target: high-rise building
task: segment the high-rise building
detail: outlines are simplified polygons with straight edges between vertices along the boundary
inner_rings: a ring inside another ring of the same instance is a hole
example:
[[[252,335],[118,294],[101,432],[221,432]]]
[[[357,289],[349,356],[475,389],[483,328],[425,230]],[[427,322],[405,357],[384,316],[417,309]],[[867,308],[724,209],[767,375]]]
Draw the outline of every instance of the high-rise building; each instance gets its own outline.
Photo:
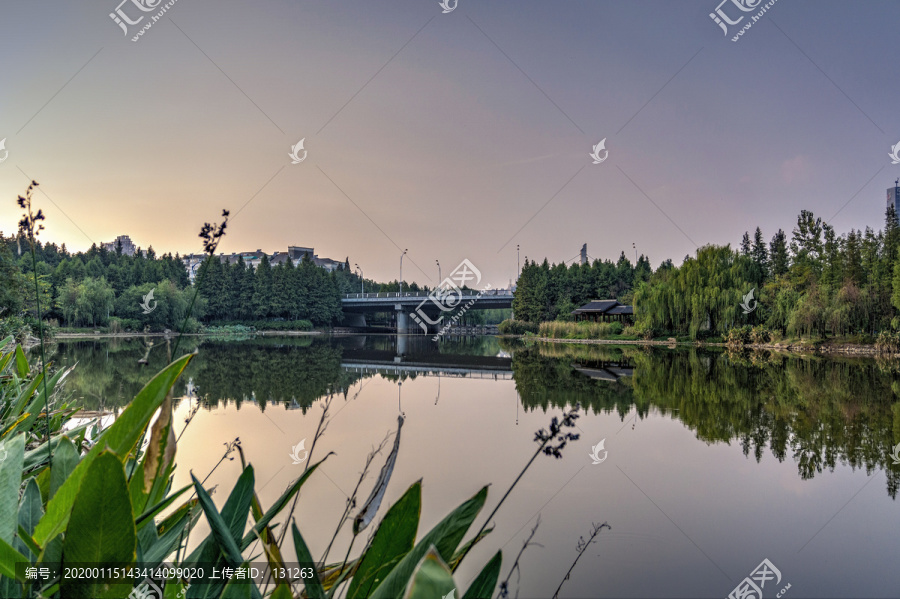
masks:
[[[900,216],[900,179],[897,179],[893,188],[887,189],[887,202],[886,207],[893,205],[899,218]]]
[[[121,235],[111,242],[103,242],[102,245],[107,251],[115,252],[119,243],[121,243],[123,255],[134,256],[136,249],[134,244],[128,235]]]

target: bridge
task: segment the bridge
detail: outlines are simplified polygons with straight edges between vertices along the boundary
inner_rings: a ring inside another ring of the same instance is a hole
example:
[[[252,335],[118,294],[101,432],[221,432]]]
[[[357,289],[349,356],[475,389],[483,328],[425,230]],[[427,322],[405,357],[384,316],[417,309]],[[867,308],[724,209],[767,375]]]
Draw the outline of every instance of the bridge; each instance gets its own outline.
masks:
[[[342,306],[344,313],[344,325],[354,327],[366,327],[365,314],[393,312],[397,334],[420,333],[438,333],[442,327],[450,323],[448,318],[441,319],[442,315],[450,315],[457,307],[469,310],[499,309],[512,307],[513,291],[504,289],[487,289],[482,291],[472,290],[463,290],[459,293],[447,292],[442,295],[432,292],[391,292],[347,294],[342,297]]]

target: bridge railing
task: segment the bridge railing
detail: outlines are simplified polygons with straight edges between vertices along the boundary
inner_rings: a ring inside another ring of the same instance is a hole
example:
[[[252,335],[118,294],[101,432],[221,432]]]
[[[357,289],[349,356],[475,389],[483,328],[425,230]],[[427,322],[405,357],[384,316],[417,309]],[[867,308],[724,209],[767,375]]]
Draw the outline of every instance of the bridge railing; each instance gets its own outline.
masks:
[[[347,300],[356,299],[362,300],[367,299],[409,298],[425,298],[429,296],[431,292],[425,291],[411,291],[407,292],[391,292],[369,293],[343,294],[342,298]],[[477,295],[484,297],[513,297],[513,291],[505,289],[489,289],[487,290],[463,290],[464,296]]]

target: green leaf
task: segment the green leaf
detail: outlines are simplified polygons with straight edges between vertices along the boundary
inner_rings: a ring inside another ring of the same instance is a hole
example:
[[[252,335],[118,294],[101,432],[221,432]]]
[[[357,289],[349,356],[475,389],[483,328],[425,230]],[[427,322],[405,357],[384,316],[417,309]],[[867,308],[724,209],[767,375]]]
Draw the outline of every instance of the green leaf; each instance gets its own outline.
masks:
[[[205,514],[213,535],[230,566],[235,567],[239,566],[242,562],[241,552],[232,534],[231,530],[217,510],[209,495],[198,480],[191,475],[201,508]]]
[[[245,535],[241,543],[241,550],[245,550],[249,546],[271,521],[275,517],[287,506],[291,499],[299,490],[317,468],[329,457],[327,456],[312,466],[292,485],[291,485],[255,525],[252,530]]]
[[[449,568],[439,555],[435,547],[431,546],[416,568],[413,574],[403,599],[435,599],[439,597],[443,599],[455,599],[456,586]]]
[[[133,515],[129,498],[123,465],[116,456],[109,452],[102,452],[91,464],[85,475],[74,502],[65,535],[63,550],[63,565],[89,565],[93,567],[123,567],[134,563],[135,557],[136,537]],[[65,597],[81,597],[90,598],[121,597],[131,589],[131,583],[115,584],[98,580],[89,584],[62,579],[60,586],[61,595]]]
[[[0,539],[9,544],[13,544],[13,539],[18,526],[19,489],[22,477],[22,466],[24,459],[25,435],[21,434],[0,442]]]
[[[485,566],[469,587],[462,599],[491,599],[500,575],[502,559],[502,552],[498,551],[490,561]]]
[[[30,536],[43,513],[42,501],[40,491],[34,478],[29,478],[19,506],[18,517],[18,526]],[[17,543],[16,548],[21,551],[26,548],[23,542],[20,547]]]
[[[486,485],[477,494],[450,513],[417,543],[413,550],[406,554],[403,558],[371,595],[372,599],[391,599],[402,595],[414,571],[431,546],[435,546],[439,554],[445,561],[451,557],[468,529],[485,503],[487,495]]]
[[[28,375],[29,371],[29,367],[27,359],[24,354],[21,345],[17,345],[15,351],[16,366],[19,378],[23,379]]]
[[[302,536],[295,523],[292,522],[292,533],[297,559],[299,564],[315,563],[309,550]],[[313,576],[309,579],[304,579],[306,593],[309,599],[325,599],[326,595],[319,578],[318,572],[313,565]]]
[[[78,464],[80,457],[77,450],[72,442],[68,438],[64,436],[60,442],[55,453],[52,456],[52,461],[50,479],[49,497],[51,498],[62,485]]]
[[[34,536],[39,545],[43,545],[66,527],[79,486],[93,460],[107,447],[115,454],[125,456],[133,449],[153,415],[194,354],[186,354],[162,370],[136,395],[134,399],[110,427],[103,432],[92,449],[82,459],[70,476],[48,503],[45,514],[36,528]]]
[[[369,548],[365,553],[348,589],[347,599],[355,599],[365,597],[386,577],[391,570],[414,546],[421,512],[421,479],[413,484],[389,510],[379,525]]]
[[[235,544],[240,543],[247,521],[254,489],[254,472],[253,467],[248,465],[239,478],[222,509],[221,515],[223,520],[228,527]]]
[[[251,599],[251,584],[248,584],[248,580],[239,580],[232,578],[225,586],[220,597],[222,599]]]
[[[59,370],[50,380],[46,382],[46,386],[42,385],[39,392],[24,411],[28,417],[16,425],[16,431],[26,431],[30,430],[34,422],[41,413],[47,403],[45,398],[51,396],[57,384],[71,372],[72,368]]]
[[[30,564],[29,559],[14,549],[11,545],[0,539],[0,575],[16,579],[20,581],[25,581],[24,571],[21,576],[17,576],[15,565],[17,563],[23,563]]]

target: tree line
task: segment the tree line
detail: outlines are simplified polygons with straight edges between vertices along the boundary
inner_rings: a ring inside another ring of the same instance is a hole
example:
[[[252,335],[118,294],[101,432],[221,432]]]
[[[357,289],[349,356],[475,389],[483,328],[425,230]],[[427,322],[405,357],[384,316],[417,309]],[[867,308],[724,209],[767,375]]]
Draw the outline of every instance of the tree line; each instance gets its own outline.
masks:
[[[55,319],[64,326],[79,327],[107,326],[117,321],[121,327],[140,330],[148,326],[154,330],[181,326],[195,292],[179,254],[157,255],[151,247],[132,256],[123,253],[120,245],[113,252],[95,244],[88,251],[71,253],[65,247],[49,242],[36,244],[38,286],[36,293],[32,273],[33,269],[26,239],[20,236],[4,237],[0,232],[0,317],[23,316],[32,320],[37,318],[36,299],[39,295],[44,319]],[[340,294],[360,291],[361,279],[349,269],[349,259],[330,274],[307,259],[296,266],[287,261],[272,268],[267,257],[255,269],[239,260],[232,265],[214,258],[200,268],[205,271],[192,314],[196,321],[210,323],[234,321],[307,320],[316,325],[327,326],[339,322],[341,317]],[[363,282],[367,292],[385,290],[386,286],[367,280]],[[144,303],[152,289],[154,296]]]
[[[546,258],[540,265],[526,258],[518,280],[513,302],[513,310],[516,320],[534,323],[555,320],[571,320],[570,312],[593,299],[616,299],[625,304],[631,303],[634,286],[649,279],[652,271],[648,258],[641,255],[636,264],[632,264],[622,251],[616,263],[597,260],[584,264],[574,263],[568,266],[563,263],[551,265]]]
[[[875,231],[869,227],[838,235],[833,227],[809,210],[802,210],[789,237],[781,228],[767,241],[760,228],[745,233],[738,247],[705,245],[676,268],[669,259],[653,272],[643,255],[634,268],[622,253],[617,263],[595,261],[590,265],[539,265],[527,261],[519,279],[514,302],[515,318],[531,322],[568,318],[570,310],[592,299],[612,298],[635,305],[634,332],[645,336],[684,335],[695,339],[726,334],[729,329],[747,325],[767,328],[784,336],[871,335],[900,328],[900,258],[900,227],[893,205],[886,209],[884,230]]]

